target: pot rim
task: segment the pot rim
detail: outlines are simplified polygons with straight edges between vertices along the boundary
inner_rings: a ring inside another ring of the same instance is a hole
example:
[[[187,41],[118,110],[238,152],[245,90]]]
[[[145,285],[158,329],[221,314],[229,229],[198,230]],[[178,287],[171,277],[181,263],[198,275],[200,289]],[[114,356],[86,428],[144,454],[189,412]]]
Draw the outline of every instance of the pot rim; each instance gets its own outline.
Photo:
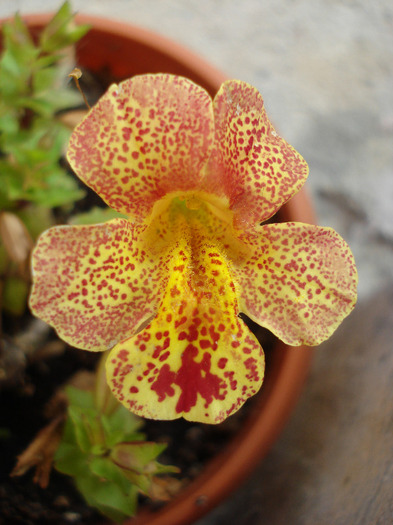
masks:
[[[296,403],[311,363],[312,349],[304,346],[293,348],[279,342],[273,352],[279,353],[279,364],[274,372],[275,376],[268,394],[259,398],[253,411],[244,424],[242,432],[233,439],[218,456],[208,462],[201,474],[167,504],[157,511],[143,510],[134,518],[125,520],[125,525],[186,525],[203,516],[239,485],[256,466],[258,462],[267,452],[277,438]],[[193,71],[195,77],[202,77],[212,90],[217,90],[227,76],[191,50],[153,31],[130,24],[87,14],[77,14],[76,19],[77,24],[90,24],[92,32],[101,32],[109,38],[118,36],[139,43],[154,52],[160,51],[184,68]],[[295,221],[316,224],[315,214],[307,190],[303,187],[282,209],[280,217],[286,221]],[[32,28],[41,28],[54,14],[44,13],[40,14],[22,15],[23,20]]]

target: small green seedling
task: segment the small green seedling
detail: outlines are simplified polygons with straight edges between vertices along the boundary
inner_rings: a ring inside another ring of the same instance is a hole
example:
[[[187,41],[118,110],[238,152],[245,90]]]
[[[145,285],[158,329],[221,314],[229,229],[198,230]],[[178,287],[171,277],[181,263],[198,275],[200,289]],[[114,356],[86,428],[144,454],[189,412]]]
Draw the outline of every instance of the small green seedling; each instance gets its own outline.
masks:
[[[61,113],[80,104],[80,95],[70,85],[67,75],[73,63],[73,46],[89,29],[87,25],[76,26],[69,2],[65,2],[36,40],[32,37],[25,23],[18,14],[12,20],[2,23],[2,52],[0,58],[0,215],[1,229],[0,234],[0,277],[3,282],[2,308],[15,315],[21,315],[25,308],[28,291],[28,273],[10,256],[9,247],[20,242],[20,235],[16,236],[15,229],[9,228],[9,216],[4,219],[4,212],[13,215],[21,221],[26,228],[24,243],[29,236],[35,239],[40,232],[54,224],[51,208],[68,205],[84,196],[84,191],[79,188],[75,177],[60,163],[71,131],[59,117]],[[4,233],[12,236],[8,244],[4,238]],[[17,226],[17,233],[22,229]]]
[[[57,470],[73,477],[78,489],[89,505],[98,509],[103,514],[116,522],[136,514],[138,493],[142,493],[148,496],[156,497],[155,483],[157,475],[178,472],[177,467],[162,465],[156,461],[159,454],[166,448],[165,444],[144,441],[145,436],[139,431],[143,421],[132,414],[119,404],[116,403],[114,410],[104,413],[97,407],[92,393],[69,387],[66,392],[69,401],[68,414],[61,443],[55,455],[54,463]]]

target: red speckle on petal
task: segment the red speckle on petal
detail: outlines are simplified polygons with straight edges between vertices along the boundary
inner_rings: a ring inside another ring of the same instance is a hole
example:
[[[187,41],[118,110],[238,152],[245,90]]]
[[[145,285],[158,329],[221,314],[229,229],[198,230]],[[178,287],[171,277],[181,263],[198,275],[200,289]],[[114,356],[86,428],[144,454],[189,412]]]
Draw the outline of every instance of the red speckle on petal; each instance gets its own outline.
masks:
[[[118,354],[118,358],[122,361],[127,361],[129,352],[127,350],[123,349],[124,350],[120,350]]]
[[[194,360],[198,355],[198,349],[190,343],[183,354],[181,367],[174,378],[174,383],[180,387],[181,393],[176,408],[177,413],[187,413],[196,404],[198,392],[206,401],[207,406],[215,399],[222,399],[223,397],[220,391],[225,388],[225,384],[222,379],[210,372],[211,364],[211,354],[205,353],[200,364]]]
[[[218,366],[220,369],[224,369],[227,363],[228,359],[226,358],[220,358],[218,362]]]
[[[258,381],[259,380],[257,363],[255,358],[249,357],[244,363],[246,367],[249,371],[248,378],[254,381]]]
[[[157,393],[159,402],[163,402],[167,395],[171,397],[175,394],[175,389],[171,386],[175,380],[176,374],[170,370],[170,365],[164,364],[160,370],[158,376],[153,384],[152,383],[151,389]]]

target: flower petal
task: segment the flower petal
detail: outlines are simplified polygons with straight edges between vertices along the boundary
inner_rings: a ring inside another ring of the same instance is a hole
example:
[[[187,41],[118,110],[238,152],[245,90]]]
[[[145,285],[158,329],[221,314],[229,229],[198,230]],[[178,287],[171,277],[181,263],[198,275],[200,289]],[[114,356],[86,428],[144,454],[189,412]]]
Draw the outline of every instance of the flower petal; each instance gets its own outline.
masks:
[[[160,300],[160,258],[153,262],[146,254],[143,243],[139,240],[142,227],[138,227],[123,219],[116,219],[106,223],[92,226],[60,226],[52,228],[42,234],[34,251],[32,259],[34,282],[30,299],[30,306],[34,314],[53,326],[64,340],[77,347],[89,350],[106,350],[136,332],[139,326],[155,313]]]
[[[205,90],[185,78],[163,74],[138,76],[111,87],[76,129],[71,137],[68,153],[68,160],[79,177],[117,211],[139,217],[146,217],[150,212],[154,203],[168,193],[198,188],[202,170],[210,155],[213,139],[213,115],[211,98]]]
[[[263,352],[257,340],[237,315],[238,311],[234,288],[225,259],[214,245],[193,238],[190,244],[184,236],[172,259],[166,293],[160,306],[158,315],[148,327],[134,337],[117,345],[110,354],[107,361],[108,383],[116,397],[131,411],[148,418],[168,420],[183,417],[189,420],[207,423],[219,423],[239,408],[249,397],[257,392],[262,383],[264,371],[264,359]]]
[[[308,167],[306,162],[287,142],[277,135],[266,114],[262,97],[256,89],[245,82],[231,80],[223,83],[213,102],[216,134],[215,135],[215,150],[208,167],[205,185],[211,190],[219,195],[226,195],[229,199],[231,209],[236,212],[238,226],[243,228],[267,220],[302,187],[308,175]]]
[[[287,344],[294,345],[306,344],[317,345],[329,337],[341,322],[352,310],[356,301],[357,273],[353,256],[346,242],[333,229],[298,223],[282,223],[262,226],[249,240],[252,255],[245,261],[238,264],[232,268],[238,284],[239,308],[256,322],[269,329]]]

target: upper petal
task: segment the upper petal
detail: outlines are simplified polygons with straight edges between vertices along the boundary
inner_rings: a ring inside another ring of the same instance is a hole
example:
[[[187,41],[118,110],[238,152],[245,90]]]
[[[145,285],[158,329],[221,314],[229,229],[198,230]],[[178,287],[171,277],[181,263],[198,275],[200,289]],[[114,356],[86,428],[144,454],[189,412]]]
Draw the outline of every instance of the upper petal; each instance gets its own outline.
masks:
[[[319,344],[330,336],[341,322],[352,310],[356,301],[357,273],[353,256],[346,242],[332,229],[298,223],[284,223],[261,226],[255,235],[249,237],[250,255],[246,260],[239,262],[232,267],[237,283],[240,309],[256,322],[269,329],[287,344],[294,345],[306,344],[313,345]]]
[[[223,83],[214,100],[215,138],[214,152],[209,163],[207,171],[206,186],[219,195],[226,195],[229,199],[230,207],[236,214],[236,221],[239,227],[246,228],[266,220],[271,216],[302,187],[308,175],[308,165],[296,150],[276,133],[266,114],[262,97],[256,89],[245,82],[231,80]]]
[[[160,269],[161,261],[158,257],[155,261],[150,259],[140,238],[142,227],[138,227],[123,219],[116,219],[107,223],[91,226],[60,226],[49,229],[40,236],[32,257],[34,282],[29,303],[33,313],[54,327],[62,338],[74,346],[89,350],[105,350],[133,334],[141,324],[155,313],[161,296],[161,276]]]
[[[136,76],[117,85],[112,85],[73,132],[68,149],[68,159],[73,169],[82,180],[95,191],[115,210],[133,216],[144,217],[149,214],[154,203],[168,193],[198,188],[202,169],[210,155],[213,138],[213,115],[211,98],[205,90],[185,78],[164,74]]]

